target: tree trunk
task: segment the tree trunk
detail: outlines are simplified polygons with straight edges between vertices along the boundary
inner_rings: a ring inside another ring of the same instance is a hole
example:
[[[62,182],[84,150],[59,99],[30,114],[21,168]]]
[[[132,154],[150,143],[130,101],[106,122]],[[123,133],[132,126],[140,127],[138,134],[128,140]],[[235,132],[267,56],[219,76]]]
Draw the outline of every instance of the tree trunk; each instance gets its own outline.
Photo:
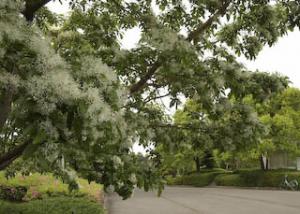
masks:
[[[268,163],[268,159],[266,159],[266,163],[265,164],[264,157],[263,155],[260,155],[259,159],[261,168],[261,170],[268,170],[268,165],[267,167]]]
[[[206,150],[205,153],[203,160],[203,166],[204,164],[206,168],[209,169],[213,169],[214,167],[214,161],[212,152],[208,150]]]
[[[199,157],[194,157],[195,164],[196,168],[196,172],[200,173],[201,169],[201,162]]]
[[[229,164],[227,163],[225,163],[225,169],[228,170],[229,170]]]

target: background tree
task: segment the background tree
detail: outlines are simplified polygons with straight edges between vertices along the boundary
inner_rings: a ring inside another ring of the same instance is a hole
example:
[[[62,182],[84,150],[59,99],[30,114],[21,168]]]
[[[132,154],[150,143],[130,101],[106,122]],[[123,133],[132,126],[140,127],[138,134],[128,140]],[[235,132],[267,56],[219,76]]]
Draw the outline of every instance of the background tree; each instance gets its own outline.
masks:
[[[237,100],[224,97],[223,104],[216,105],[213,112],[208,112],[200,108],[197,102],[190,100],[187,101],[183,109],[176,112],[174,116],[174,127],[181,130],[172,139],[176,146],[161,152],[163,156],[167,159],[166,167],[172,167],[168,163],[183,161],[189,163],[184,172],[189,172],[195,169],[196,172],[200,172],[201,166],[210,169],[214,167],[216,159],[220,167],[220,161],[224,161],[228,167],[234,156],[234,164],[231,163],[231,167],[235,167],[239,168],[237,161],[243,157],[246,152],[261,145],[261,139],[266,132],[266,129],[259,119],[254,108],[242,101],[238,102]],[[194,162],[194,168],[191,163],[191,158]]]
[[[289,88],[284,91],[274,96],[266,102],[262,103],[255,103],[250,96],[244,98],[243,102],[253,107],[258,113],[259,120],[265,128],[266,131],[257,136],[257,143],[253,144],[248,144],[250,145],[246,151],[244,150],[239,151],[233,150],[222,151],[217,148],[214,152],[214,156],[216,159],[218,166],[222,166],[223,162],[232,168],[249,167],[258,167],[256,159],[260,159],[260,168],[263,170],[268,170],[268,164],[270,156],[275,154],[273,152],[283,152],[288,154],[291,159],[299,155],[299,119],[299,102],[297,98],[299,95],[299,89],[293,88]]]
[[[300,105],[299,101],[300,93],[299,89],[293,88],[288,88],[287,90],[271,99],[266,105],[260,106],[261,120],[268,128],[269,132],[268,133],[263,140],[259,150],[268,160],[269,156],[275,151],[287,152],[291,157],[296,157],[299,153],[300,132],[299,131]]]

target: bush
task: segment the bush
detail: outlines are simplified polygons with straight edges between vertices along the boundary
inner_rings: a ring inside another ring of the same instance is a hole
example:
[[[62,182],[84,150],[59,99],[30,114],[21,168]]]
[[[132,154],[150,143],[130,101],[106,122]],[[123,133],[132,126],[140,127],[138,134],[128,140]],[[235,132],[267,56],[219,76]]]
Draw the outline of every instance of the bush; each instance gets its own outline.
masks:
[[[17,187],[7,186],[1,185],[0,188],[0,199],[11,201],[15,201],[19,202],[22,201],[25,196],[27,192],[27,188],[23,186],[15,186]]]
[[[0,213],[15,214],[60,214],[103,214],[104,210],[99,203],[93,202],[85,198],[60,197],[56,197],[54,198],[50,198],[43,200],[35,200],[28,202],[19,203],[15,203],[0,201]]]
[[[69,192],[68,185],[64,183],[50,174],[45,174],[43,175],[35,173],[28,176],[17,175],[16,177],[9,179],[5,178],[4,173],[0,173],[0,195],[3,201],[0,200],[0,213],[15,214],[61,214],[104,214],[101,203],[103,203],[102,186],[93,182],[89,184],[87,180],[82,179],[78,179],[79,186],[79,190],[74,192]],[[27,202],[20,203],[22,199]],[[23,187],[19,187],[21,183]]]

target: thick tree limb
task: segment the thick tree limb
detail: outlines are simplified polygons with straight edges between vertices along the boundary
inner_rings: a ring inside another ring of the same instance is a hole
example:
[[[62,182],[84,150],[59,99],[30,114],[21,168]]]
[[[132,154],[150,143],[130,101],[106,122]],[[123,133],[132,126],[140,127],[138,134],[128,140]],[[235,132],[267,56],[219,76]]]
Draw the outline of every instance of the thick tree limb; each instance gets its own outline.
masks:
[[[52,0],[26,0],[25,8],[23,12],[22,12],[26,19],[26,20],[30,22],[33,21],[33,20],[35,13],[36,12],[41,8],[51,1]]]
[[[11,106],[13,97],[13,93],[12,90],[8,89],[6,89],[3,93],[2,97],[1,95],[0,98],[0,131],[2,130],[8,117],[11,110]]]
[[[0,157],[0,170],[2,170],[6,168],[8,166],[15,160],[22,155],[24,151],[27,147],[29,144],[30,146],[30,141],[28,141],[24,143],[20,145],[19,145],[15,148],[5,154]]]
[[[190,32],[188,35],[186,40],[190,42],[193,41],[195,42],[196,39],[214,23],[219,17],[224,15],[231,1],[227,0],[223,0],[225,1],[222,1],[222,6],[217,10],[215,14],[214,14],[209,18],[202,24],[198,26],[195,30]],[[153,76],[158,68],[162,65],[162,61],[158,61],[152,65],[149,69],[145,76],[140,79],[137,83],[133,84],[130,88],[130,94],[134,94],[146,86],[145,85],[149,79]]]

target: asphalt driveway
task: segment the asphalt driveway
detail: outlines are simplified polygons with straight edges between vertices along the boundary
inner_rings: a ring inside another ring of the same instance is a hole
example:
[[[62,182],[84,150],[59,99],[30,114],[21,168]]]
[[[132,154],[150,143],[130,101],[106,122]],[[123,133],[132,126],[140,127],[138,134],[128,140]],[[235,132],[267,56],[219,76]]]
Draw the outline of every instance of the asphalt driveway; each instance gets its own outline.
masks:
[[[150,192],[146,193],[140,190],[136,190],[132,198],[124,201],[116,195],[111,195],[108,199],[108,206],[109,214],[193,214],[197,213],[202,214],[300,214],[300,192],[268,190],[251,190],[241,189],[219,188],[211,188],[213,187],[203,188],[177,187],[167,187],[159,199],[154,192]]]

